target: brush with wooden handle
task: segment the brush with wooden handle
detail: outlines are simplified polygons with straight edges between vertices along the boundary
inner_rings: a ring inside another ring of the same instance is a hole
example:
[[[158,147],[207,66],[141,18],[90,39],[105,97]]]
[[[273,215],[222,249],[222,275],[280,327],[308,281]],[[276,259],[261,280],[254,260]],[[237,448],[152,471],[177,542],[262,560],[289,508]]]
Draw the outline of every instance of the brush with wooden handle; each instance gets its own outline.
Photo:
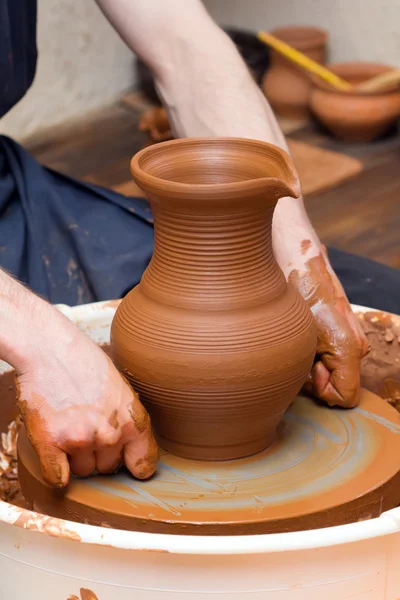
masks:
[[[320,77],[327,82],[333,87],[339,90],[349,91],[354,87],[349,83],[299,51],[272,35],[263,31],[260,31],[257,36],[259,40],[270,46],[290,60],[309,72]]]

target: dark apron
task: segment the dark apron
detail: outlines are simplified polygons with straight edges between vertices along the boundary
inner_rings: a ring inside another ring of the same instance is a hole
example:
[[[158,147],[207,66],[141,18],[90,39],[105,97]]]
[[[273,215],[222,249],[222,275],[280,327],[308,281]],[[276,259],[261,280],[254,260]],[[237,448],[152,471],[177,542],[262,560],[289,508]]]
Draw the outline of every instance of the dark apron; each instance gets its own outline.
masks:
[[[143,198],[127,198],[111,191],[63,176],[41,166],[17,143],[4,136],[0,136],[0,265],[53,303],[66,303],[72,305],[120,297],[138,282],[152,255],[153,243],[153,230],[150,208]],[[0,116],[4,115],[25,93],[33,81],[36,65],[36,0],[0,0]],[[372,261],[335,250],[329,250],[332,264],[343,284],[351,302],[399,313],[400,283],[400,272]]]
[[[35,291],[54,303],[78,304],[123,296],[131,287],[138,283],[151,257],[153,248],[153,230],[151,214],[147,201],[141,198],[127,198],[111,191],[63,176],[41,166],[18,144],[5,136],[0,136],[0,265],[12,273]],[[36,65],[36,2],[32,0],[0,0],[0,87],[2,95],[0,101],[0,116],[4,115],[25,93],[33,81]]]

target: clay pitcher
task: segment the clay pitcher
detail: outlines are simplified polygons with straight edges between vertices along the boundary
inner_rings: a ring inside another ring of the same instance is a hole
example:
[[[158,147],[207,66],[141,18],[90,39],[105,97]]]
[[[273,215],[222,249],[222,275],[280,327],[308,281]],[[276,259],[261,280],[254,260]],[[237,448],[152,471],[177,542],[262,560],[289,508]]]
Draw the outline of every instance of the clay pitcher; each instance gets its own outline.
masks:
[[[312,82],[304,71],[277,51],[271,49],[270,67],[266,72],[262,81],[262,89],[275,112],[284,118],[296,120],[304,120],[310,117],[310,110],[309,105],[312,86]],[[302,27],[295,26],[276,29],[270,33],[319,63],[324,63],[327,37],[327,33],[323,30],[312,27]]]
[[[187,458],[203,460],[237,459],[261,451],[271,444],[282,416],[299,391],[311,367],[316,347],[316,334],[312,315],[299,293],[287,283],[273,255],[271,237],[272,216],[278,199],[284,196],[298,197],[300,190],[298,178],[289,156],[276,146],[258,141],[232,138],[176,139],[146,148],[134,156],[131,163],[132,178],[148,197],[153,211],[155,234],[154,255],[139,284],[122,300],[112,324],[111,341],[114,361],[139,393],[150,414],[160,445],[168,451]]]

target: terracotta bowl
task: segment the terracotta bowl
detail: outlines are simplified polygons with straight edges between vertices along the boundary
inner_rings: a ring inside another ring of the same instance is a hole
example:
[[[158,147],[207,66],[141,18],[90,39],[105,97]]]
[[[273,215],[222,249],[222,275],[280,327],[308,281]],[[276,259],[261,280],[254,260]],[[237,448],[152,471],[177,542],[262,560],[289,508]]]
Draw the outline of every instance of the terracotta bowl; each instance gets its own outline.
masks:
[[[311,107],[313,112],[319,120],[323,124],[338,138],[344,141],[355,142],[369,142],[381,136],[391,129],[400,115],[400,93],[395,90],[380,92],[344,91],[333,90],[329,85],[315,78],[313,90],[311,96]],[[346,63],[329,64],[328,68],[353,84],[358,84],[384,72],[389,71],[393,67],[372,63],[352,62]]]

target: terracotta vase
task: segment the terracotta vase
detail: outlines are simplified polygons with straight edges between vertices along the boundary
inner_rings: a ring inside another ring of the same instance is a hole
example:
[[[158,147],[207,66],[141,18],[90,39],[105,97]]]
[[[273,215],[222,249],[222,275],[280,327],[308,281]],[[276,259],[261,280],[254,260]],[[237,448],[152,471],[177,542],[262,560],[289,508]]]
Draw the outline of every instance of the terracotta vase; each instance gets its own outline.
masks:
[[[351,142],[369,142],[381,136],[393,127],[400,114],[400,94],[396,89],[381,92],[341,91],[334,90],[327,84],[316,79],[311,98],[311,108],[318,119],[339,139]],[[356,85],[381,73],[389,71],[392,67],[378,64],[353,62],[347,63],[330,64],[329,67],[333,72]]]
[[[264,449],[273,441],[278,423],[300,389],[311,367],[316,347],[316,335],[312,315],[299,293],[287,283],[273,255],[271,240],[272,215],[278,199],[283,196],[297,197],[300,192],[298,177],[288,155],[282,150],[267,143],[233,138],[204,138],[169,141],[143,149],[132,159],[131,170],[134,180],[150,201],[154,216],[155,238],[154,255],[139,284],[126,296],[116,312],[111,331],[112,354],[116,364],[134,386],[150,413],[156,434],[162,447],[180,456],[202,460],[223,460],[248,456]]]
[[[262,81],[262,89],[272,107],[277,114],[288,119],[299,120],[304,120],[310,117],[309,103],[312,84],[306,73],[275,50],[271,50],[270,67],[266,72]],[[320,63],[325,63],[327,33],[323,30],[311,27],[286,27],[277,29],[271,32],[276,37]]]

